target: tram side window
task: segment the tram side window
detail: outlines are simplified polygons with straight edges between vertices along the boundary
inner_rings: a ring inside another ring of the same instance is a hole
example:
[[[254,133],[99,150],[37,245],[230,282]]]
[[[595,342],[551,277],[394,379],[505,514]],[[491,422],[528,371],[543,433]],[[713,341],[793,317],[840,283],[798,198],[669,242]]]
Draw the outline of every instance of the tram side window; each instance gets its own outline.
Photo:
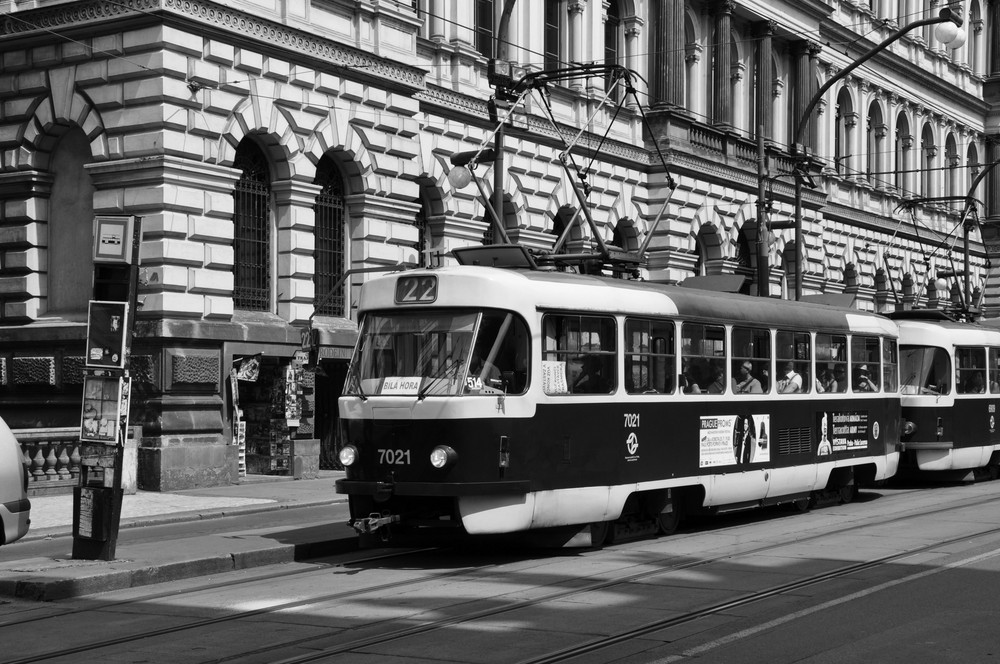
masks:
[[[882,357],[883,363],[882,378],[883,391],[894,393],[898,391],[899,387],[898,350],[898,344],[896,340],[886,338],[882,340]]]
[[[992,394],[1000,393],[1000,348],[992,347],[989,350],[989,389]]]
[[[816,384],[817,392],[842,393],[846,392],[848,388],[847,369],[847,335],[816,334],[816,369],[817,373]]]
[[[616,366],[615,319],[610,317],[557,314],[548,314],[543,319],[543,369],[544,391],[548,394],[610,393],[617,385]]]
[[[757,394],[770,392],[771,354],[770,331],[766,329],[736,327],[732,328],[732,389],[735,394]]]
[[[722,326],[686,323],[682,325],[681,350],[682,356],[679,383],[685,393],[700,394],[704,393],[721,394],[726,391],[725,338],[725,328]]]
[[[956,352],[956,392],[960,394],[977,394],[986,392],[986,355],[985,348],[979,347],[957,347]]]
[[[902,385],[902,393],[911,395],[918,394],[931,394],[938,395],[950,393],[951,376],[950,359],[947,351],[943,348],[926,346],[902,345],[900,349],[900,373],[903,378]]]
[[[811,342],[809,333],[778,330],[776,338],[777,344],[776,356],[777,368],[776,388],[778,393],[784,394],[809,392],[811,388],[810,366],[811,362]]]
[[[625,382],[627,393],[673,393],[673,378],[675,370],[674,343],[674,323],[667,321],[628,318],[625,323]]]
[[[878,337],[860,336],[852,337],[851,344],[851,375],[853,392],[879,392],[879,381],[882,373],[880,355],[880,341]]]

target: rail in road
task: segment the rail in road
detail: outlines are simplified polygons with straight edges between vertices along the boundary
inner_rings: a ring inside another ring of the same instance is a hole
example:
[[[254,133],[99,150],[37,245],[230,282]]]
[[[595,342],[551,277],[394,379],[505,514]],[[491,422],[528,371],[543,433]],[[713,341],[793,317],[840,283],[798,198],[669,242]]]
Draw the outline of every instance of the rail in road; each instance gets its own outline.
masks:
[[[862,501],[799,515],[770,511],[705,521],[699,530],[669,537],[582,551],[416,549],[368,552],[157,587],[155,591],[136,589],[20,610],[12,606],[0,615],[0,636],[6,644],[3,662],[106,661],[123,652],[141,652],[144,662],[177,661],[181,644],[201,643],[211,633],[203,658],[187,652],[184,661],[350,662],[364,656],[402,656],[431,661],[544,663],[598,661],[629,656],[628,661],[668,662],[707,657],[824,612],[859,605],[871,597],[948,572],[984,564],[1000,554],[1000,483],[862,494]]]

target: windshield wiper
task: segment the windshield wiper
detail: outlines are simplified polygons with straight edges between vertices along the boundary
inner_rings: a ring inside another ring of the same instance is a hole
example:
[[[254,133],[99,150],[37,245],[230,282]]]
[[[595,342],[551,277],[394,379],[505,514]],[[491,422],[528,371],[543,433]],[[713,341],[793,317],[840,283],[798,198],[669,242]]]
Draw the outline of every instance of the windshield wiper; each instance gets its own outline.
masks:
[[[432,384],[446,377],[448,373],[455,369],[457,374],[457,368],[462,365],[464,359],[460,358],[443,365],[434,375],[426,377],[426,383],[419,389],[417,396],[418,401],[422,401],[426,396]]]

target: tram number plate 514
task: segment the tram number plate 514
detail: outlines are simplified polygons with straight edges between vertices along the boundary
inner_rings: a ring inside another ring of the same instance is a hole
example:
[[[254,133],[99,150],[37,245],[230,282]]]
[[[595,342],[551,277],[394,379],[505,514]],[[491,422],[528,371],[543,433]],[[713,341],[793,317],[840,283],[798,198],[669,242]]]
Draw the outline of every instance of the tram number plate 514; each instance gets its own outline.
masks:
[[[394,449],[378,449],[379,459],[379,463],[385,465],[408,465],[411,463],[410,458],[410,450]]]

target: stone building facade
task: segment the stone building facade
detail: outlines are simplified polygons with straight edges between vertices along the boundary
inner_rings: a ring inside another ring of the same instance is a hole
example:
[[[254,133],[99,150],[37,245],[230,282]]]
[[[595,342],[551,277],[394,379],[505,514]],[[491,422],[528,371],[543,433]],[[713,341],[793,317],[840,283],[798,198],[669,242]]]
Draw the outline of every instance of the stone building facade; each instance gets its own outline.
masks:
[[[620,64],[637,73],[636,97],[617,114],[601,77],[560,82],[545,90],[558,128],[545,123],[539,98],[529,99],[504,131],[502,175],[483,174],[511,240],[538,250],[549,249],[578,204],[563,166],[563,138],[581,133],[589,204],[604,240],[632,250],[643,244],[662,205],[668,208],[651,239],[643,279],[677,282],[694,275],[743,274],[748,292],[789,298],[799,260],[802,295],[849,294],[857,307],[875,311],[961,299],[961,279],[942,292],[937,276],[962,262],[961,200],[973,182],[981,229],[969,228],[969,294],[1000,315],[1000,282],[990,272],[1000,218],[1000,96],[1000,1],[962,0],[968,41],[956,50],[941,44],[930,28],[913,30],[829,90],[801,132],[817,187],[804,189],[801,258],[790,227],[768,232],[763,272],[756,251],[762,209],[776,228],[794,217],[793,183],[795,128],[815,90],[901,26],[937,13],[944,2],[909,0],[837,1],[561,0],[512,2],[509,25],[491,0],[2,0],[0,37],[0,413],[14,429],[79,425],[88,301],[93,295],[93,218],[98,215],[134,215],[142,225],[139,303],[131,361],[134,386],[131,420],[142,427],[140,485],[165,490],[231,482],[239,469],[234,415],[273,421],[273,390],[300,361],[306,329],[316,364],[295,379],[306,403],[289,436],[334,445],[337,397],[356,334],[352,306],[363,280],[380,270],[450,261],[450,249],[492,241],[478,192],[449,185],[450,155],[495,141],[487,73],[497,31],[504,31],[506,58],[527,72],[592,62]],[[233,393],[230,370],[259,359],[262,381]],[[594,246],[589,227],[571,235],[573,251]],[[764,143],[768,169],[758,169],[758,144]]]

